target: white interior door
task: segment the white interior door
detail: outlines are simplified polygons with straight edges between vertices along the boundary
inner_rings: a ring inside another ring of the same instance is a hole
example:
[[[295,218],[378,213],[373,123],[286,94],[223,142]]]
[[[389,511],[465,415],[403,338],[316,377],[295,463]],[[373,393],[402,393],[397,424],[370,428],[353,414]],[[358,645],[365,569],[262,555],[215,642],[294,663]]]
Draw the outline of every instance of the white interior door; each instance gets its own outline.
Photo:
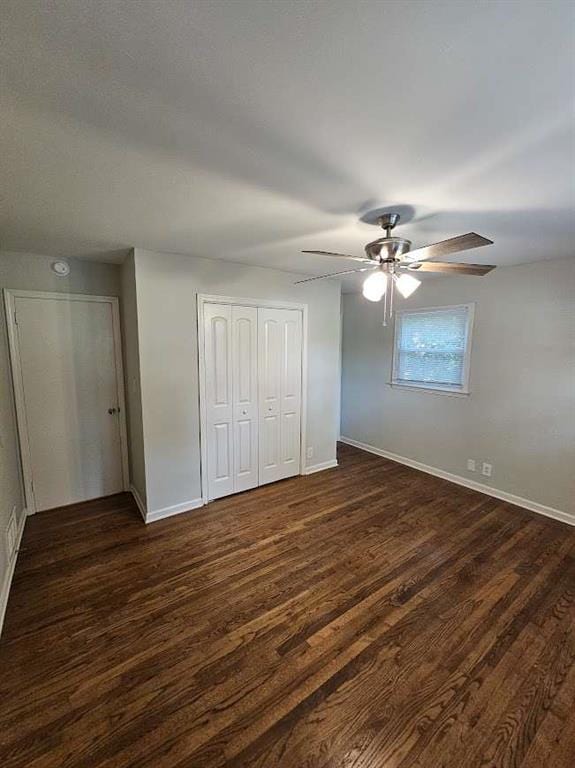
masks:
[[[302,321],[300,311],[265,308],[258,308],[259,423],[259,481],[260,485],[298,474],[300,470],[301,379]]]
[[[256,307],[243,307],[233,305],[232,310],[232,356],[233,360],[232,375],[233,404],[234,470],[234,491],[239,492],[258,486],[258,403],[257,332],[258,315]]]
[[[30,467],[36,510],[44,510],[120,492],[124,486],[120,416],[120,401],[117,376],[112,303],[108,301],[70,300],[41,297],[24,297],[16,295],[14,299],[16,330]]]
[[[205,400],[207,427],[208,496],[210,500],[234,493],[233,398],[232,375],[233,358],[232,353],[232,309],[230,305],[206,304],[204,308],[205,382]]]

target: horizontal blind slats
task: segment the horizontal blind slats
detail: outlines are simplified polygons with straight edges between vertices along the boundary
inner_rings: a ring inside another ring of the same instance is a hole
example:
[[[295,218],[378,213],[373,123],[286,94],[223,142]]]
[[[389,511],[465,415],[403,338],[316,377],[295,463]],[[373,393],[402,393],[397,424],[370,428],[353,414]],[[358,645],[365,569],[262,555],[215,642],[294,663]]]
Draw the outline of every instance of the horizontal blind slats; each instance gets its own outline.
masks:
[[[401,313],[398,317],[398,326],[396,332],[396,351],[395,380],[408,382],[454,386],[462,386],[464,377],[466,334],[468,314],[467,306],[426,312]]]

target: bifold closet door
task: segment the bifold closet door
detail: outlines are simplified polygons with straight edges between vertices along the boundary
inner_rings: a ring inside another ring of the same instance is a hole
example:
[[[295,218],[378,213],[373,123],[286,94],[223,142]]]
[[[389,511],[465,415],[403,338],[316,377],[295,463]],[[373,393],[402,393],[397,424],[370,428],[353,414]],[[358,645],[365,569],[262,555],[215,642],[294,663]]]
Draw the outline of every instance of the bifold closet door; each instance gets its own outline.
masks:
[[[258,373],[259,395],[259,484],[261,485],[299,474],[300,470],[301,377],[302,337],[302,315],[298,310],[289,310],[258,308]]]
[[[258,486],[258,395],[257,336],[258,313],[256,307],[232,306],[232,353],[233,365],[232,376],[234,457],[233,461],[234,481],[234,492],[244,491]]]
[[[204,308],[205,390],[207,425],[208,494],[210,500],[258,486],[258,413],[257,390],[257,309],[253,307],[244,307],[221,304],[206,304]]]
[[[232,308],[228,305],[206,305],[204,307],[205,378],[205,391],[207,430],[208,493],[210,500],[234,493],[233,460],[233,443],[232,336]]]

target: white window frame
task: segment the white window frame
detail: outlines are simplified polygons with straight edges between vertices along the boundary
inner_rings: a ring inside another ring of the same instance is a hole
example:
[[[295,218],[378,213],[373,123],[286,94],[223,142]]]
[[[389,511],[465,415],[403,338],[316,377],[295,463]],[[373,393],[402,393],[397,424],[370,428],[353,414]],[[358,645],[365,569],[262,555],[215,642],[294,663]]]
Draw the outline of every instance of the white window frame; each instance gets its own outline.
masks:
[[[409,390],[424,391],[459,396],[466,396],[470,394],[470,370],[472,339],[475,309],[475,303],[451,305],[402,310],[395,312],[394,335],[390,386]],[[467,309],[467,317],[465,343],[465,351],[463,365],[462,386],[435,383],[417,382],[409,382],[396,378],[396,366],[399,360],[398,347],[399,337],[398,330],[400,325],[398,321],[402,315],[422,313],[443,312],[456,309]]]

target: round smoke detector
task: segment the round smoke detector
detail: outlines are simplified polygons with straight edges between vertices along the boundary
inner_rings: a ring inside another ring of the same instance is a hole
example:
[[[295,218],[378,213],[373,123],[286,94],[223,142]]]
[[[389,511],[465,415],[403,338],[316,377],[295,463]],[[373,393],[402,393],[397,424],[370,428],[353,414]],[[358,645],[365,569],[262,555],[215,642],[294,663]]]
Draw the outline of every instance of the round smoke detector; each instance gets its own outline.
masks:
[[[68,263],[64,261],[54,261],[51,265],[51,269],[57,276],[62,277],[69,275],[70,271],[70,267]]]

